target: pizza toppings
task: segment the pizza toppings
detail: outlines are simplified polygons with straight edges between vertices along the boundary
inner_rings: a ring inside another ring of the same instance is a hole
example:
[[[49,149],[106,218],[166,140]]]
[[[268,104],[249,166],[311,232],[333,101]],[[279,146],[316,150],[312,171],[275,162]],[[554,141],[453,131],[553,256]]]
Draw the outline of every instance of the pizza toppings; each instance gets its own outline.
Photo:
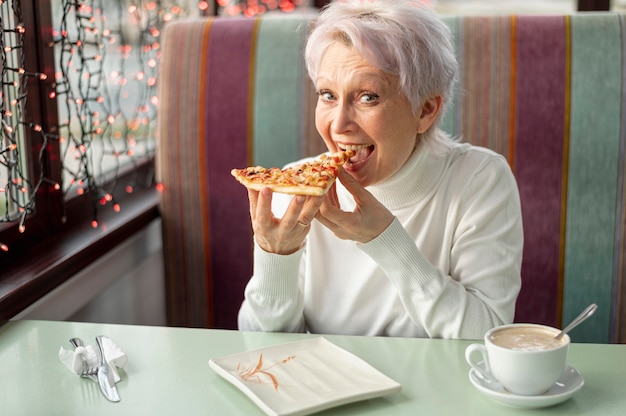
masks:
[[[367,159],[374,149],[374,145],[345,145],[342,150],[352,150],[355,152],[354,156],[350,158],[349,163],[356,164]]]
[[[320,196],[326,193],[336,178],[341,168],[356,152],[352,149],[329,154],[322,154],[320,158],[297,166],[293,166],[283,169],[275,168],[266,168],[259,166],[242,169],[234,169],[230,172],[238,181],[249,189],[260,190],[265,187],[269,187],[275,192],[302,195],[313,195]]]

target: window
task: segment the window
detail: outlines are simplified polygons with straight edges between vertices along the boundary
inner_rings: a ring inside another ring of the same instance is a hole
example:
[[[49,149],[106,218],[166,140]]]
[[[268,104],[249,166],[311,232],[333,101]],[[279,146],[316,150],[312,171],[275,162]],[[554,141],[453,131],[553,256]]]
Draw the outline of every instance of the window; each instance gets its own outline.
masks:
[[[185,16],[201,14],[212,7],[207,1],[187,0],[142,1],[124,0],[14,0],[0,2],[0,61],[2,81],[0,112],[2,123],[0,130],[0,320],[7,319],[158,216],[153,163],[158,99],[156,91],[161,32],[169,21]]]

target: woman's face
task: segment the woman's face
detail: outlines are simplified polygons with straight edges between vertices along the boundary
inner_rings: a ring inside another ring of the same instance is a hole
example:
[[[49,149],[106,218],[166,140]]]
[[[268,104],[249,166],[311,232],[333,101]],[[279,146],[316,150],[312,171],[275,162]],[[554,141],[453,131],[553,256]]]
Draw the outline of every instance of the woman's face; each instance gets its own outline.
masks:
[[[316,83],[316,89],[319,96],[316,109],[316,126],[330,151],[337,151],[341,149],[354,149],[358,153],[343,167],[363,186],[369,186],[380,182],[390,177],[400,169],[410,156],[417,143],[417,134],[423,132],[423,124],[419,117],[413,114],[408,99],[399,91],[397,77],[388,74],[372,66],[352,47],[337,42],[329,47],[322,60]]]

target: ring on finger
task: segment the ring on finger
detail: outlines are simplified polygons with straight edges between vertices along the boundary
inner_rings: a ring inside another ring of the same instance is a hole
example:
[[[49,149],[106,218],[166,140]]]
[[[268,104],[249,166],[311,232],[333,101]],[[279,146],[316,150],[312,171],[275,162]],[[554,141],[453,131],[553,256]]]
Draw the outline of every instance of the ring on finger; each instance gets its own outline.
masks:
[[[307,227],[311,224],[307,224],[299,220],[297,220],[297,224],[304,227]]]

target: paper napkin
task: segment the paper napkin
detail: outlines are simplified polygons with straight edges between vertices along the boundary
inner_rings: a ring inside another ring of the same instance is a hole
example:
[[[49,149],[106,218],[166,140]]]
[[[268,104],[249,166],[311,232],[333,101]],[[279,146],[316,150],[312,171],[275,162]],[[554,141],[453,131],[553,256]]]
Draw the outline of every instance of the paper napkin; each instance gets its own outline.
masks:
[[[100,353],[97,344],[90,344],[83,347],[82,346],[68,350],[61,346],[58,353],[61,361],[66,367],[76,375],[80,375],[84,369],[97,366],[100,361]],[[114,378],[116,384],[120,379],[117,368],[123,368],[127,361],[127,356],[115,342],[107,337],[103,337],[102,342],[105,353],[106,360],[110,368]]]

